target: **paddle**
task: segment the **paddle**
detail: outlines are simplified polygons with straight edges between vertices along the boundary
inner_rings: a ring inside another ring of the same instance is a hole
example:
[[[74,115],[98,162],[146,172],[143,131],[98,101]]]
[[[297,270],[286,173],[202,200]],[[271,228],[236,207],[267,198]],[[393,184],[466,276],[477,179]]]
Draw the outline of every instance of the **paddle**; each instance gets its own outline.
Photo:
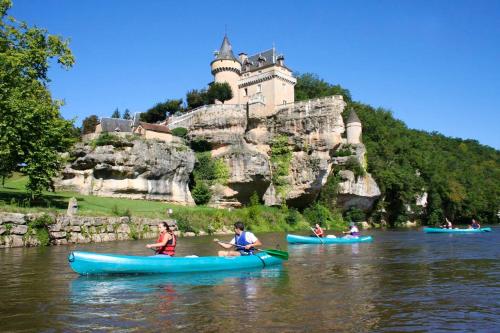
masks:
[[[316,234],[315,230],[311,227],[310,227],[316,237],[318,237],[321,242],[324,246],[324,242],[321,237],[319,237],[320,236]]]
[[[254,248],[255,251],[260,251],[283,260],[288,260],[289,254],[288,256],[288,252],[275,249],[262,249]],[[244,247],[240,245],[232,244],[225,242],[221,242],[217,239],[214,239],[214,242],[218,242],[231,245],[237,248],[244,248]]]

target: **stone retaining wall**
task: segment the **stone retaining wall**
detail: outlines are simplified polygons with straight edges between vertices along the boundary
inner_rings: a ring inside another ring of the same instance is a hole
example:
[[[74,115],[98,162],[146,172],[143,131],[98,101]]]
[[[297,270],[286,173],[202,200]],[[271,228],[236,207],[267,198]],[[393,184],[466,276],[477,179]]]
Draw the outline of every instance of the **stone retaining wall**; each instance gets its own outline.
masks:
[[[26,247],[43,245],[60,245],[74,243],[83,243],[138,239],[148,239],[157,237],[158,232],[156,227],[158,223],[165,220],[133,217],[97,217],[81,216],[49,215],[48,223],[41,225],[37,221],[43,214],[0,213],[0,248],[13,247]],[[193,236],[196,234],[187,232],[182,236]],[[170,225],[176,224],[174,220],[167,220]],[[180,235],[180,231],[176,231],[176,235]],[[226,229],[220,233],[227,233]],[[201,231],[200,235],[206,234]]]

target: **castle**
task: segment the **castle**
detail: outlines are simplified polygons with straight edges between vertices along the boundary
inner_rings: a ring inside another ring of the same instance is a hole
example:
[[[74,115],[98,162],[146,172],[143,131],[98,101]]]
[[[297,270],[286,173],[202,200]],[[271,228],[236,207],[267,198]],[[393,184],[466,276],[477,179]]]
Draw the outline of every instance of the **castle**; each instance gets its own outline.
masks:
[[[214,76],[214,82],[226,82],[230,85],[233,92],[233,98],[227,101],[226,104],[247,105],[252,117],[265,117],[271,115],[284,106],[295,102],[295,94],[294,87],[297,82],[291,71],[284,63],[284,56],[276,53],[275,47],[248,57],[247,53],[240,53],[238,58],[234,55],[231,43],[225,34],[220,49],[215,54],[215,59],[210,63],[211,72]],[[361,122],[355,112],[351,110],[346,126],[346,144],[359,144],[362,130]]]
[[[249,56],[245,53],[240,53],[237,59],[233,53],[232,47],[226,34],[219,51],[215,53],[215,59],[210,63],[211,71],[214,76],[214,82],[227,82],[231,86],[233,93],[233,98],[226,103],[231,104],[260,104],[260,107],[262,115],[271,114],[277,105],[289,104],[294,102],[294,87],[297,81],[293,76],[291,70],[284,65],[284,55],[278,55],[274,47],[271,49]]]

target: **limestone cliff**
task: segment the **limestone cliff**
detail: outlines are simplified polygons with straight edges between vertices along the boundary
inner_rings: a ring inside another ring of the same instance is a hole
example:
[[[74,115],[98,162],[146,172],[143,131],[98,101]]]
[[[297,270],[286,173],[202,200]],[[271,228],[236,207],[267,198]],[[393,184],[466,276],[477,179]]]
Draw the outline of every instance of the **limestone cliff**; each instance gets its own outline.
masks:
[[[339,186],[339,202],[345,209],[354,206],[368,211],[381,192],[369,174],[355,177],[353,172],[345,170],[349,158],[355,158],[361,166],[366,168],[365,151],[363,144],[349,145],[344,137],[345,127],[342,115],[346,104],[340,95],[279,106],[273,114],[264,116],[259,111],[260,104],[236,105],[216,105],[204,106],[182,116],[170,118],[169,128],[183,127],[188,130],[188,140],[178,139],[172,143],[163,143],[155,141],[134,140],[120,147],[108,146],[93,147],[88,144],[80,144],[72,154],[74,160],[64,169],[58,187],[70,187],[87,194],[161,200],[186,204],[194,204],[188,186],[195,161],[195,153],[187,146],[188,142],[203,142],[208,144],[212,157],[223,161],[228,168],[229,175],[226,183],[212,185],[212,198],[210,204],[216,206],[239,206],[248,202],[255,191],[266,205],[280,205],[284,199],[289,206],[304,207],[316,200],[331,171],[341,172],[342,181]],[[288,171],[283,180],[286,186],[277,187],[273,182],[273,164],[271,156],[272,141],[277,137],[285,138],[289,150]],[[344,151],[343,156],[337,156],[340,150]]]
[[[143,140],[139,139],[128,141],[124,139],[120,145],[106,145],[93,147],[92,143],[81,143],[76,146],[70,157],[73,161],[66,166],[62,173],[60,178],[56,180],[56,187],[73,190],[88,195],[124,197],[136,199],[144,199],[161,200],[185,204],[194,204],[188,186],[189,178],[194,166],[195,158],[194,153],[180,139],[172,143],[167,143],[151,140]]]
[[[237,206],[248,202],[251,195],[256,192],[267,205],[280,205],[284,197],[288,205],[303,208],[315,200],[333,168],[341,168],[348,158],[335,158],[335,151],[345,146],[346,139],[341,137],[345,130],[342,114],[345,104],[341,96],[334,96],[279,106],[274,114],[263,117],[259,111],[259,105],[231,105],[204,107],[173,120],[170,124],[170,128],[187,127],[190,140],[205,140],[211,144],[213,157],[222,159],[229,166],[230,176],[227,184],[214,186],[213,191],[212,204],[218,206]],[[367,210],[380,194],[376,184],[369,174],[357,178],[344,177],[340,187],[339,202],[346,208],[354,205]],[[277,193],[277,189],[272,183],[272,166],[270,155],[272,140],[277,136],[286,136],[292,154],[285,195]],[[361,165],[365,165],[363,144],[353,147],[353,155]]]

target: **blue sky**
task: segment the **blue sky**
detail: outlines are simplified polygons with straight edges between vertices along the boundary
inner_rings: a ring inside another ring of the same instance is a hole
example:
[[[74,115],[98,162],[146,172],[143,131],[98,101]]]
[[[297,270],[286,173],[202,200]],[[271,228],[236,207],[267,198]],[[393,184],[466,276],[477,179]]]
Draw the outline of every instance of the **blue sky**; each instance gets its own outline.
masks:
[[[213,51],[219,48],[225,29],[236,53],[243,52],[253,54],[276,45],[277,50],[285,55],[285,62],[294,71],[316,73],[327,81],[349,89],[354,99],[374,106],[388,108],[411,128],[440,132],[448,136],[476,139],[481,143],[500,149],[500,1],[444,1],[274,1],[240,2],[218,1],[143,1],[109,0],[105,1],[15,0],[10,15],[71,39],[70,46],[76,58],[76,64],[69,72],[52,67],[50,88],[55,97],[67,101],[61,112],[67,118],[77,118],[78,125],[87,115],[110,116],[115,108],[139,112],[169,98],[182,98],[189,89],[205,87],[212,79],[209,64],[213,57]]]

